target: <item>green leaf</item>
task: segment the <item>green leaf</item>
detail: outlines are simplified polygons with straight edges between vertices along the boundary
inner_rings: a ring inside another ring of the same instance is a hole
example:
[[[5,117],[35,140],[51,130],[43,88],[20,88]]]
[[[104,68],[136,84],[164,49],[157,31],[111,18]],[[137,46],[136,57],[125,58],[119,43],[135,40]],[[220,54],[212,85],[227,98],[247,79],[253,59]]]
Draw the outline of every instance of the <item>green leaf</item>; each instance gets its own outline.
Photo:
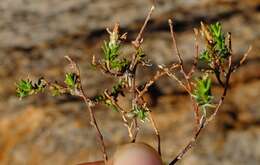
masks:
[[[22,98],[30,95],[40,93],[38,92],[43,92],[46,86],[45,81],[44,83],[43,78],[40,78],[36,83],[32,83],[32,81],[28,79],[29,80],[23,80],[23,79],[19,81],[16,85],[16,92],[18,97]]]
[[[199,59],[200,60],[207,63],[211,63],[212,61],[212,57],[211,57],[209,52],[206,50],[204,50],[201,54],[200,52]]]
[[[147,120],[148,113],[147,110],[142,107],[138,106],[136,106],[133,111],[133,112],[142,122],[146,122],[144,121]]]
[[[212,84],[211,80],[207,74],[203,76],[203,77],[196,80],[196,85],[192,96],[194,97],[199,106],[206,106],[211,105],[213,98],[211,91]]]
[[[19,81],[16,85],[16,92],[18,97],[22,98],[30,95],[33,90],[33,86],[31,81],[29,80],[23,80],[23,79]]]
[[[126,70],[126,68],[130,65],[130,61],[126,60],[127,59],[120,60],[114,59],[116,60],[110,61],[110,65],[112,69],[119,69],[117,70],[122,71]]]
[[[78,77],[75,73],[67,73],[65,76],[65,81],[64,81],[67,86],[71,89],[74,89],[75,88],[77,83]]]
[[[225,42],[225,36],[223,32],[222,31],[222,27],[220,23],[218,22],[214,24],[211,24],[209,27],[210,32],[213,37],[214,45],[213,47],[218,54],[219,58],[223,60],[227,58],[228,56],[229,58],[230,53],[227,46]]]
[[[104,56],[104,59],[110,62],[113,61],[117,58],[119,54],[120,44],[111,44],[105,41],[104,42],[104,43],[102,47],[103,52]]]

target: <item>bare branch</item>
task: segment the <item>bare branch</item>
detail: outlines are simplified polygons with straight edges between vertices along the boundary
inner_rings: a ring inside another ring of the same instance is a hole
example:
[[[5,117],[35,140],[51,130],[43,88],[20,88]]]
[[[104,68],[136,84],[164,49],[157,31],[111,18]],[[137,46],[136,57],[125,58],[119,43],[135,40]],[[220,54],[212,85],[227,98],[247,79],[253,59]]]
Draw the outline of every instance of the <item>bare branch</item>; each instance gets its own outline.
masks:
[[[234,71],[242,65],[245,61],[250,53],[252,49],[252,48],[251,44],[248,49],[245,54],[244,54],[242,58],[239,62],[239,63],[233,66],[232,71]]]
[[[81,77],[80,72],[80,70],[76,62],[73,61],[69,56],[65,56],[65,57],[70,63],[72,68],[75,69],[77,74],[79,78],[80,89],[79,90],[78,96],[82,98],[87,106],[88,108],[89,113],[90,117],[90,124],[94,127],[96,131],[97,137],[101,146],[101,150],[103,154],[104,161],[107,162],[108,158],[106,151],[106,149],[104,141],[103,136],[99,128],[96,120],[95,115],[92,108],[94,105],[94,104],[91,100],[86,94],[82,87]]]
[[[125,115],[126,111],[110,96],[107,92],[106,90],[104,93],[105,95],[112,103],[119,111],[124,124],[128,131],[128,134],[131,142],[133,140],[133,136],[132,129],[129,125],[128,121]]]
[[[69,56],[65,56],[66,59],[70,62],[71,68],[75,70],[77,75],[80,76],[80,70],[78,65],[76,65],[78,64],[74,62]]]
[[[170,73],[167,73],[169,76],[173,78],[187,91],[191,97],[193,104],[195,115],[197,119],[197,124],[198,122],[198,109],[194,100],[192,97],[192,85],[190,81],[190,77],[192,73],[193,73],[197,64],[198,56],[198,40],[197,42],[198,35],[198,31],[196,30],[194,30],[195,34],[195,47],[196,51],[194,61],[193,67],[192,68],[188,74],[185,72],[184,67],[183,60],[180,54],[175,37],[174,31],[173,28],[173,23],[171,19],[168,20],[168,21],[170,29],[171,36],[173,44],[173,46],[177,55],[178,59],[180,64],[181,72],[183,75],[186,81],[186,84],[185,84],[177,78],[174,74]]]
[[[230,32],[228,32],[228,48],[230,53],[232,54],[233,50],[232,49],[232,36]]]
[[[174,31],[173,28],[173,23],[171,19],[168,20],[168,21],[170,29],[171,37],[173,42],[173,46],[174,48],[179,61],[180,65],[183,66],[183,59],[181,57],[177,44],[175,37]]]
[[[136,51],[135,52],[132,56],[132,58],[131,63],[129,68],[124,74],[129,85],[127,85],[131,88],[129,90],[132,94],[132,109],[134,109],[137,105],[138,96],[136,93],[136,69],[139,61],[137,57],[139,52],[139,49],[142,43],[143,39],[142,37],[145,29],[148,23],[155,8],[156,7],[152,6],[149,13],[148,14],[144,23],[136,38],[132,43]],[[132,124],[133,122],[133,129],[134,131],[133,136],[133,140],[131,141],[135,142],[139,129],[138,127],[138,123],[136,118],[133,118]]]
[[[142,43],[143,39],[142,37],[145,29],[148,23],[155,8],[155,6],[152,6],[149,12],[143,25],[136,38],[135,41],[132,42],[133,45],[137,48],[139,48],[141,43]]]
[[[189,142],[184,148],[175,158],[176,159],[173,159],[169,165],[173,165],[177,163],[177,162],[183,158],[183,157],[187,152],[188,151],[191,149],[196,142],[197,139],[199,135],[205,126],[206,120],[204,116],[202,116],[200,122],[200,126],[192,138]]]
[[[193,74],[194,73],[197,66],[199,55],[199,49],[198,36],[199,34],[198,29],[194,28],[195,40],[195,44],[194,48],[195,46],[195,51],[193,60],[193,64],[188,74],[188,78],[190,79]]]
[[[161,139],[160,134],[158,128],[154,119],[151,111],[148,111],[149,116],[150,120],[151,123],[156,135],[157,139],[157,150],[160,156],[161,156]]]
[[[147,92],[149,87],[153,84],[154,84],[156,80],[157,80],[161,77],[167,73],[165,72],[159,71],[158,70],[154,76],[150,81],[149,79],[149,82],[145,84],[145,87],[141,90],[143,91],[140,91],[139,95],[138,93],[138,98],[140,98]]]
[[[161,66],[158,67],[163,70],[167,75],[177,81],[181,87],[183,87],[187,93],[188,92],[191,96],[192,95],[191,90],[190,92],[190,88],[189,90],[186,86],[175,74],[170,72],[168,68]]]

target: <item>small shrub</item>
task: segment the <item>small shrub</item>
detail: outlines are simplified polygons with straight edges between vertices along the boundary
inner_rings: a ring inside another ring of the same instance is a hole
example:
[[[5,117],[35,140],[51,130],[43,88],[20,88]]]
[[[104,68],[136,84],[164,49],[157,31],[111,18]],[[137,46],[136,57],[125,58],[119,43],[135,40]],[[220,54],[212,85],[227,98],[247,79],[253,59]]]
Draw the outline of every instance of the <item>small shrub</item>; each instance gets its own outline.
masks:
[[[195,51],[193,60],[193,64],[188,71],[179,52],[174,33],[172,20],[169,20],[169,28],[174,50],[178,58],[178,62],[167,66],[163,65],[158,65],[158,69],[155,75],[151,76],[151,79],[140,89],[136,88],[139,86],[136,82],[136,72],[139,67],[148,67],[151,65],[147,61],[147,56],[142,48],[143,38],[143,34],[153,11],[155,7],[152,7],[137,37],[132,41],[133,49],[132,55],[128,58],[120,58],[122,53],[120,48],[123,47],[122,40],[126,39],[126,33],[120,34],[119,24],[116,23],[112,31],[108,30],[109,39],[102,45],[103,54],[99,61],[93,55],[92,65],[98,69],[103,73],[109,75],[114,78],[116,82],[111,89],[107,89],[102,93],[91,99],[82,87],[81,77],[79,67],[70,57],[66,56],[66,59],[70,62],[71,68],[70,72],[66,73],[64,80],[65,84],[49,81],[45,78],[41,78],[35,83],[28,79],[23,79],[18,82],[16,86],[16,91],[19,98],[23,98],[32,95],[49,90],[53,96],[64,94],[69,94],[80,97],[87,105],[90,117],[90,122],[97,132],[97,138],[100,144],[105,163],[108,159],[102,134],[97,124],[94,112],[93,110],[96,104],[104,104],[113,111],[121,116],[124,125],[128,132],[130,142],[135,142],[138,131],[138,120],[145,122],[150,122],[153,129],[157,137],[157,150],[161,156],[160,134],[149,108],[143,97],[150,86],[163,76],[167,76],[175,80],[190,96],[195,116],[194,123],[195,133],[191,140],[169,164],[172,165],[181,159],[185,154],[195,143],[201,131],[217,114],[225,98],[229,85],[229,81],[232,74],[235,70],[243,64],[251,49],[251,46],[238,63],[233,63],[232,58],[231,37],[230,33],[224,33],[219,22],[208,25],[201,23],[200,29],[194,29],[195,41]],[[219,98],[213,94],[211,90],[214,77],[221,86],[223,91],[219,101],[215,99]],[[125,109],[118,102],[119,95],[125,97],[126,93],[130,93],[131,109]],[[204,38],[206,46],[202,52],[199,52],[198,36]],[[206,64],[206,67],[202,69],[197,66],[199,62]],[[182,77],[177,76],[176,72],[180,72]],[[209,108],[213,112],[208,115]]]

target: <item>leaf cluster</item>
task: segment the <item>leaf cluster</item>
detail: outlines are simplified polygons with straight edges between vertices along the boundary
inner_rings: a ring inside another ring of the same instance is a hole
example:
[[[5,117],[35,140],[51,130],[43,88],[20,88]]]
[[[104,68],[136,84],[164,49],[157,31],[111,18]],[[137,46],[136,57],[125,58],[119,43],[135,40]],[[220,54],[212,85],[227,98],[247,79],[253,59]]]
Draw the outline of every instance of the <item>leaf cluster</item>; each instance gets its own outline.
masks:
[[[211,24],[209,28],[209,29],[212,35],[213,39],[213,47],[216,52],[217,52],[218,56],[220,56],[221,59],[226,59],[230,54],[228,48],[228,46],[226,44],[226,38],[223,32],[222,31],[222,27],[220,23],[218,22],[214,24]]]
[[[200,54],[199,59],[204,62],[205,62],[211,66],[212,68],[214,64],[213,64],[215,60],[218,60],[222,62],[226,60],[230,55],[231,54],[227,44],[226,43],[226,38],[223,32],[222,31],[222,25],[218,22],[217,22],[205,27],[204,23],[203,25],[202,23],[203,28],[202,29],[202,33],[207,37],[205,37],[207,41],[207,46],[205,50]]]
[[[204,75],[203,77],[196,79],[196,83],[194,91],[193,96],[197,102],[199,106],[205,106],[210,105],[213,98],[211,91],[212,84],[211,80],[208,75]]]
[[[136,117],[140,119],[140,121],[145,122],[145,120],[147,120],[148,115],[148,111],[144,108],[141,106],[136,106],[132,111],[132,112]]]
[[[16,93],[18,97],[22,99],[23,98],[27,96],[28,96],[40,93],[40,92],[44,92],[46,88],[49,89],[49,90],[53,96],[58,96],[65,93],[69,93],[73,95],[73,91],[75,91],[79,86],[79,77],[74,73],[66,73],[64,82],[66,85],[65,87],[61,85],[56,82],[53,83],[49,82],[47,84],[47,82],[43,77],[39,79],[35,82],[29,79],[23,79],[19,81],[16,85]]]
[[[66,73],[64,82],[65,82],[66,85],[71,89],[75,89],[77,87],[78,83],[78,75],[74,73]]]
[[[21,98],[34,94],[36,94],[40,92],[43,92],[45,87],[46,87],[46,83],[43,80],[43,78],[40,78],[37,82],[33,83],[31,80],[27,79],[28,80],[23,79],[19,81],[16,85],[16,92],[18,97]]]
[[[122,71],[126,70],[126,68],[130,65],[130,61],[124,58],[122,59],[119,58],[121,44],[119,39],[117,38],[119,37],[112,37],[114,36],[118,36],[118,32],[112,32],[114,33],[110,33],[110,40],[109,42],[105,41],[102,47],[103,53],[103,57],[109,68],[117,70],[121,72]]]

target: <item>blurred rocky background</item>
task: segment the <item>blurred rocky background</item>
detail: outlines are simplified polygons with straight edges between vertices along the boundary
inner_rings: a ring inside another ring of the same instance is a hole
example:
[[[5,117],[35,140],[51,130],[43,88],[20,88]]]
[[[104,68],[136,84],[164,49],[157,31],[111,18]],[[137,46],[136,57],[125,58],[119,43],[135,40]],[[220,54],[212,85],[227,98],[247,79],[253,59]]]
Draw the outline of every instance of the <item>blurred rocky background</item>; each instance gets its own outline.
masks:
[[[63,55],[69,55],[78,62],[82,72],[85,89],[92,97],[110,86],[111,78],[101,74],[90,66],[91,58],[93,54],[99,55],[102,42],[107,36],[105,27],[112,27],[115,22],[119,22],[123,30],[128,32],[129,36],[125,51],[131,53],[130,41],[135,37],[153,1],[151,0],[0,0],[0,164],[7,165],[70,165],[85,161],[97,160],[102,158],[96,143],[95,133],[88,122],[89,117],[85,106],[79,99],[71,97],[58,97],[54,98],[47,94],[43,94],[25,99],[21,101],[15,96],[15,84],[19,79],[28,77],[32,78],[43,77],[53,80],[63,81],[64,74],[68,67]],[[254,47],[249,59],[244,66],[235,73],[232,79],[232,87],[229,92],[228,97],[215,121],[210,124],[201,135],[196,147],[189,152],[179,164],[186,165],[260,165],[260,33],[260,0],[157,0],[157,6],[151,22],[145,33],[144,48],[147,55],[155,64],[166,64],[177,60],[172,51],[167,18],[173,18],[179,46],[186,64],[190,64],[194,51],[193,27],[198,27],[201,20],[208,22],[222,21],[224,30],[232,32],[234,52],[237,60],[244,53],[250,44]],[[158,82],[148,96],[162,135],[162,143],[163,157],[166,162],[170,161],[187,142],[191,137],[193,130],[193,116],[188,96],[176,86],[175,82],[165,78]],[[105,137],[110,156],[117,146],[127,141],[127,133],[121,122],[119,115],[99,105],[95,111],[100,126]],[[148,123],[144,123],[141,128],[141,133],[138,137],[138,141],[144,141],[155,146],[155,137]],[[154,68],[139,71],[139,82],[144,83],[154,72]]]

